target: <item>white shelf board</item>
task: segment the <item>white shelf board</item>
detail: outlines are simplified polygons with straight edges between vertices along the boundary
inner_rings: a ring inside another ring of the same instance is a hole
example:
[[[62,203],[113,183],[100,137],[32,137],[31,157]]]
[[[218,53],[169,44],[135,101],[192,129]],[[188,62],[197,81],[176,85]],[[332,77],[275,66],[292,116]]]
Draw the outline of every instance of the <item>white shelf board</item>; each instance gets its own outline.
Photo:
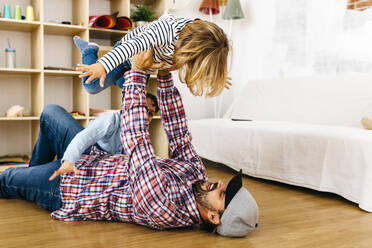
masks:
[[[17,31],[28,32],[33,30],[37,28],[41,25],[41,23],[37,21],[33,21],[17,20],[12,19],[0,18],[0,30]]]
[[[36,74],[41,72],[42,71],[38,69],[34,69],[18,68],[13,68],[15,69],[9,68],[0,68],[0,74]]]
[[[75,35],[79,34],[87,29],[85,26],[71,25],[62,24],[54,23],[44,23],[44,32],[45,34],[62,35]]]
[[[59,70],[44,70],[45,75],[54,76],[77,76],[81,74],[81,72],[79,71],[75,71]]]

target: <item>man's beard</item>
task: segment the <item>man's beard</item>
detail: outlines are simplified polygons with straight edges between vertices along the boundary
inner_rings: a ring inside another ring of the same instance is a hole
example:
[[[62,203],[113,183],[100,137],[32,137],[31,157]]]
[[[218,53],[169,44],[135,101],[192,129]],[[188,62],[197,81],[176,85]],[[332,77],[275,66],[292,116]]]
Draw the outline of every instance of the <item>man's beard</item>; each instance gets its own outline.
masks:
[[[205,184],[205,181],[204,180],[200,180],[193,183],[192,187],[197,204],[198,203],[205,208],[212,211],[216,211],[216,210],[208,201],[206,197],[209,192],[214,190],[217,187],[218,183],[213,183],[210,188],[209,190],[205,190],[201,187],[204,182]]]

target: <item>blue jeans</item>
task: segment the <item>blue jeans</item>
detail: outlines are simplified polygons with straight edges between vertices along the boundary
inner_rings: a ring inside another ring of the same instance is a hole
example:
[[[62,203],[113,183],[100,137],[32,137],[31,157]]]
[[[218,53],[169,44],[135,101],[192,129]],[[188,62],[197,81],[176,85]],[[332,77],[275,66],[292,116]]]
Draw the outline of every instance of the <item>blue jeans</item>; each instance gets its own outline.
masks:
[[[123,76],[126,71],[131,70],[131,64],[130,60],[126,60],[126,61],[115,68],[107,74],[104,83],[104,87],[99,86],[99,79],[97,78],[93,80],[88,84],[85,83],[89,76],[83,78],[82,81],[83,86],[89,94],[96,94],[100,92],[110,86],[114,84],[123,89],[124,80],[125,81]],[[88,47],[83,51],[82,56],[82,63],[89,65],[96,63],[98,59],[97,52],[98,54],[98,47]],[[117,42],[114,47],[118,46],[121,43]]]
[[[47,163],[53,161],[55,157],[61,160],[67,147],[75,136],[75,135],[85,128],[76,120],[63,108],[54,104],[50,104],[45,107],[40,117],[40,126],[38,139],[34,147],[29,165],[31,167]],[[91,148],[88,148],[83,154],[89,154]]]
[[[68,112],[58,105],[47,105],[42,112],[40,119],[40,126],[39,135],[33,151],[29,167],[18,168],[20,167],[6,169],[0,176],[0,198],[18,198],[32,201],[50,211],[58,210],[61,206],[59,177],[52,181],[48,180],[55,170],[59,168],[61,164],[61,159],[67,147],[76,134],[83,129],[79,122],[74,119]],[[88,148],[83,154],[89,154],[90,148]],[[57,161],[53,161],[56,156]]]
[[[31,201],[49,211],[54,211],[60,209],[62,205],[60,194],[60,178],[58,177],[52,181],[47,180],[60,166],[61,160],[57,160],[39,166],[29,167],[15,167],[6,169],[0,176],[0,198],[17,198]]]

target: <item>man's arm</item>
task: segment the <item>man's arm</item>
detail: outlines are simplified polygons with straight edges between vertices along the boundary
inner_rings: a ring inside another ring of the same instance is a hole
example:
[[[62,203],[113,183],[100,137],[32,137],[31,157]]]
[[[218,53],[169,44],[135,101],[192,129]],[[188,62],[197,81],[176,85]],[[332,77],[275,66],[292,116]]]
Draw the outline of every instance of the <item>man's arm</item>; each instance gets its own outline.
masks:
[[[95,144],[100,140],[104,138],[109,139],[115,131],[120,127],[120,115],[117,113],[120,111],[116,111],[116,112],[104,114],[100,116],[86,127],[86,128],[77,134],[68,146],[66,150],[62,159],[62,162],[67,161],[74,163],[79,160],[82,154],[86,149]]]
[[[129,179],[132,185],[133,193],[133,206],[134,210],[137,214],[133,217],[135,222],[149,226],[158,229],[186,226],[193,224],[189,216],[178,208],[168,197],[168,188],[167,181],[157,163],[152,145],[149,136],[148,125],[149,127],[146,97],[146,80],[147,76],[144,72],[131,70],[125,73],[125,83],[123,89],[122,120],[122,124],[121,137],[124,149],[129,158],[128,164],[129,168]]]
[[[191,162],[196,166],[199,166],[201,170],[205,172],[205,169],[191,142],[192,138],[188,128],[187,121],[181,97],[178,89],[174,86],[171,74],[158,73],[158,93],[160,112],[162,123],[168,138],[170,146],[171,157],[178,160],[183,160]]]

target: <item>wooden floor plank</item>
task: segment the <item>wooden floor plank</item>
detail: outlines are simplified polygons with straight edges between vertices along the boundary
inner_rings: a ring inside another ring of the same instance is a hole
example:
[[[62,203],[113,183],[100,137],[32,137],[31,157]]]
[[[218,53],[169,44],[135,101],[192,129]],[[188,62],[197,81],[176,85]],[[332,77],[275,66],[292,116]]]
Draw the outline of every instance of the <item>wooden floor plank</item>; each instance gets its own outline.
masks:
[[[175,247],[215,247],[276,248],[280,247],[313,248],[372,247],[372,214],[359,209],[357,205],[333,194],[323,193],[301,188],[249,177],[244,177],[244,184],[256,199],[260,209],[259,227],[245,238],[235,239],[222,237],[192,228],[163,231],[156,231],[137,225],[125,223],[99,222],[90,221],[82,222],[66,222],[51,220],[49,213],[32,203],[13,199],[0,199],[0,247],[62,247],[66,248],[73,247]],[[222,179],[228,181],[233,175],[232,170],[207,161],[207,169],[210,180]]]

